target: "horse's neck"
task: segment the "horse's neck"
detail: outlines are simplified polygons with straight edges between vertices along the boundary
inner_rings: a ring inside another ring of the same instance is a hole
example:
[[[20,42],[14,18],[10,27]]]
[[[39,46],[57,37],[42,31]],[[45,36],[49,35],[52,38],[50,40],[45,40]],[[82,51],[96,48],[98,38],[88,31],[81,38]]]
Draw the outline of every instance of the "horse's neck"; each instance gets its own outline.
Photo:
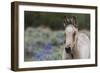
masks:
[[[80,33],[83,33],[88,36],[89,40],[90,38],[90,32],[87,30],[81,30]]]
[[[85,50],[89,48],[86,48],[90,46],[88,46],[90,43],[88,35],[85,34],[85,32],[77,32],[76,40],[76,44],[75,44],[73,52],[75,56],[73,57],[76,58],[80,58],[80,55],[84,49]],[[89,50],[87,50],[87,51],[88,51]]]
[[[73,53],[74,54],[74,58],[77,59],[79,58],[79,51],[77,47],[78,37],[77,35],[74,43],[72,54]]]

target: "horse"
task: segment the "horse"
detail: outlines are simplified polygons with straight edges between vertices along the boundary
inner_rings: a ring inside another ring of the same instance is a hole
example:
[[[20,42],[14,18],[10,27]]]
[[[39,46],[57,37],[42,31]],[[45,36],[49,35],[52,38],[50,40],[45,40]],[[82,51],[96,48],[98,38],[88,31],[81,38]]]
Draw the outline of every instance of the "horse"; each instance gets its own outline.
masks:
[[[78,30],[76,18],[76,16],[72,16],[71,18],[67,18],[67,16],[64,16],[64,22],[65,32],[64,30],[65,36],[65,40],[63,52],[62,59],[89,59],[90,57],[90,32],[89,31],[84,29],[85,30]]]

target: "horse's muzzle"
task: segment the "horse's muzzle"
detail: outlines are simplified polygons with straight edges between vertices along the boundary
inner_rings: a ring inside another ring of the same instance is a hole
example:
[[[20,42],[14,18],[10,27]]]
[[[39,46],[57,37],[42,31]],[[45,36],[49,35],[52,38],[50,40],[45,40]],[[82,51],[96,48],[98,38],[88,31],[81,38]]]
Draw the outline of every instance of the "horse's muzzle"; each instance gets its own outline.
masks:
[[[65,49],[66,53],[71,53],[71,48],[70,47],[66,48],[65,46]]]

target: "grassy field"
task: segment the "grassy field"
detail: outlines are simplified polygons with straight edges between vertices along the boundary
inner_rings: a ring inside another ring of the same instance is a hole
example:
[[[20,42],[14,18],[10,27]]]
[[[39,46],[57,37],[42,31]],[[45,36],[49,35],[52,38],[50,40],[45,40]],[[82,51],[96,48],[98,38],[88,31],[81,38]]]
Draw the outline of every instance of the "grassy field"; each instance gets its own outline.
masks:
[[[24,54],[25,52],[24,56],[25,54],[24,58],[25,56],[25,61],[36,61],[51,60],[61,60],[62,58],[62,50],[64,46],[64,31],[51,31],[51,30],[47,28],[48,29],[44,29],[40,27],[41,28],[27,28],[26,32],[25,30],[24,38],[25,50]]]

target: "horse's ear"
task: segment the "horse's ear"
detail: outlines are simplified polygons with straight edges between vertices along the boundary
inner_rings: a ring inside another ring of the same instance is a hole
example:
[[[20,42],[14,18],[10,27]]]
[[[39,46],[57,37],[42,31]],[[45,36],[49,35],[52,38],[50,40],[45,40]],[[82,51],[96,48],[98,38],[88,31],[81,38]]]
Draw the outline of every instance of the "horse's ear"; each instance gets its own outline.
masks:
[[[72,23],[76,28],[77,26],[77,17],[76,16],[72,16]]]
[[[64,16],[64,27],[66,27],[67,20],[67,16]]]

